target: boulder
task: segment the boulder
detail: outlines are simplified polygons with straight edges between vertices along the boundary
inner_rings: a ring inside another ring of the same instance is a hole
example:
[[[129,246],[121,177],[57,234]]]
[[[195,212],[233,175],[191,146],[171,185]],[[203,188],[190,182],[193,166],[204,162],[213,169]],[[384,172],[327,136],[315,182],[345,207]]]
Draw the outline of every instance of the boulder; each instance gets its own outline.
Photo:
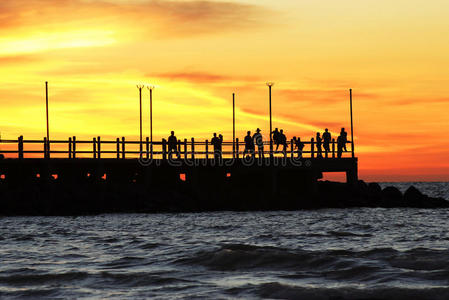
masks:
[[[368,184],[367,191],[368,194],[367,197],[369,201],[369,206],[373,207],[377,207],[380,206],[381,203],[380,203],[382,196],[381,197],[382,190],[381,186],[377,183],[372,182]]]
[[[406,191],[404,194],[404,200],[407,206],[414,207],[424,207],[425,205],[424,201],[425,201],[426,196],[419,191],[418,189],[413,186],[410,186]]]
[[[382,205],[384,207],[401,207],[405,206],[405,204],[403,200],[403,196],[399,189],[395,187],[390,186],[385,188],[384,188],[381,193]]]

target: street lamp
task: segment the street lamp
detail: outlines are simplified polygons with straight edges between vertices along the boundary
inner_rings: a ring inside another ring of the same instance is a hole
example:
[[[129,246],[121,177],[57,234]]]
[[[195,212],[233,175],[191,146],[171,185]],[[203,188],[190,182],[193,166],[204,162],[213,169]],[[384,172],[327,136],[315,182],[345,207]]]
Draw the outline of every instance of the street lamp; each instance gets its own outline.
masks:
[[[233,102],[233,158],[237,157],[236,156],[236,152],[235,154],[236,149],[236,145],[235,130],[235,93],[232,94]]]
[[[274,84],[274,82],[267,82],[266,84],[269,88],[269,111],[270,129],[269,135],[270,137],[270,157],[274,156],[273,155],[273,151],[272,132],[272,104],[271,106],[272,98],[272,87]]]
[[[154,86],[147,86],[148,91],[149,89],[150,95],[150,141],[151,153],[151,157],[153,154],[153,134],[152,117],[152,97]]]
[[[49,118],[48,99],[48,83],[46,80],[45,85],[46,104],[46,143],[44,151],[46,153],[44,154],[45,158],[50,158],[50,149],[49,130]]]
[[[352,157],[353,159],[355,155],[354,150],[354,145],[353,128],[353,108],[352,104],[353,100],[352,93],[352,89],[349,89],[350,97],[350,112],[351,130],[351,147]]]
[[[139,90],[139,98],[140,116],[140,156],[142,156],[142,122],[142,90],[144,87],[144,85],[137,85],[137,87]]]

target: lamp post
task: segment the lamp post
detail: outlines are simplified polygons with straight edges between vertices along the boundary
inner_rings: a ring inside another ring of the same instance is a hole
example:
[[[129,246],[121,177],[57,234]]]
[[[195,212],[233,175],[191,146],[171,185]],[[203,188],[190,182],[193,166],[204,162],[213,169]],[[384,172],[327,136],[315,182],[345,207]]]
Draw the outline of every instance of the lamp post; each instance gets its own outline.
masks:
[[[272,104],[271,106],[272,100],[272,87],[274,84],[274,82],[267,82],[266,84],[269,88],[269,112],[270,130],[269,134],[270,138],[270,157],[274,156],[273,155],[273,151],[272,132]]]
[[[48,99],[48,83],[46,80],[45,85],[46,103],[46,139],[47,145],[45,145],[46,151],[47,152],[43,155],[47,158],[51,157],[50,156],[50,149],[49,130],[49,118]]]
[[[235,158],[236,157],[235,152],[236,149],[235,140],[236,142],[235,137],[235,93],[232,94],[233,98],[233,158]]]
[[[351,130],[351,149],[353,159],[355,155],[354,150],[354,145],[353,128],[353,116],[352,99],[352,89],[349,89],[350,95],[350,112]]]
[[[142,88],[144,88],[144,85],[137,85],[137,87],[139,91],[139,99],[140,117],[140,156],[142,156],[142,122]]]
[[[147,86],[148,89],[150,93],[150,138],[151,158],[153,155],[153,134],[152,117],[152,98],[154,86]]]

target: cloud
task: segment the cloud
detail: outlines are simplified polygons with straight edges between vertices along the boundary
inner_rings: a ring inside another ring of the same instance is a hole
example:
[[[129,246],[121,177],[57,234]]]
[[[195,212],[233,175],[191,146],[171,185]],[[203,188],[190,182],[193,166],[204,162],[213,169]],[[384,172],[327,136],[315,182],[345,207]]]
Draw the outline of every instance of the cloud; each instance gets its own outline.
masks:
[[[24,32],[42,27],[49,31],[55,32],[65,27],[77,28],[82,27],[109,29],[116,28],[134,33],[139,32],[159,38],[167,38],[199,35],[230,31],[244,28],[250,29],[263,23],[263,15],[269,11],[265,8],[256,5],[217,1],[199,1],[195,0],[181,1],[150,0],[133,2],[68,0],[1,0],[0,5],[0,31],[6,32],[11,29]]]
[[[167,73],[155,74],[154,76],[159,78],[163,78],[171,80],[176,80],[193,82],[200,83],[207,83],[221,81],[226,81],[231,80],[231,77],[229,76],[220,75],[203,72],[181,72],[177,73],[176,72],[172,73]]]
[[[155,74],[147,74],[148,77],[154,77],[167,79],[175,81],[183,81],[197,83],[211,83],[219,82],[242,81],[255,81],[259,79],[254,76],[234,76],[217,74],[205,72],[197,72],[193,71],[191,72],[174,72]]]
[[[20,64],[34,62],[38,60],[39,59],[35,56],[31,55],[13,55],[9,56],[0,56],[0,65],[7,65]]]
[[[415,105],[432,104],[449,104],[449,97],[439,97],[441,98],[425,97],[427,98],[415,99],[406,99],[396,100],[390,101],[390,104],[394,105],[403,106]]]
[[[349,98],[349,94],[348,90],[317,90],[295,89],[282,89],[277,91],[281,96],[287,97],[289,102],[302,102],[300,103],[308,102],[312,102],[317,103],[318,100],[320,104],[326,104],[339,103],[341,99]],[[363,92],[358,91],[356,95],[358,99],[375,99],[379,96],[373,93]]]

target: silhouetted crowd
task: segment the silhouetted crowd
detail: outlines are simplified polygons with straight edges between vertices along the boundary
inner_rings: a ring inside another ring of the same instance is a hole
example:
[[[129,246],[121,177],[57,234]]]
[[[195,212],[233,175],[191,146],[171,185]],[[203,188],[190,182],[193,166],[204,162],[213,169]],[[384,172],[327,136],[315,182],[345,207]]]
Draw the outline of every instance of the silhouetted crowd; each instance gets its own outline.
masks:
[[[264,143],[260,128],[257,128],[253,136],[248,130],[244,140],[245,147],[242,155],[249,155],[254,156],[258,154],[259,158],[264,158]],[[323,158],[323,148],[326,159],[334,150],[333,148],[331,151],[332,137],[327,127],[323,133],[317,132],[315,137],[316,155],[317,158]],[[275,128],[273,132],[270,133],[270,137],[276,147],[273,152],[276,153],[283,153],[286,157],[288,146],[287,137],[282,129]],[[214,159],[222,159],[222,153],[223,135],[214,133],[210,143],[214,150]],[[342,158],[342,153],[347,151],[346,144],[348,143],[345,128],[341,128],[340,133],[336,140],[337,148],[337,157]],[[170,135],[167,140],[168,150],[169,154],[175,154],[179,159],[180,155],[178,147],[178,141],[172,130]],[[301,158],[303,154],[304,144],[299,137],[293,136],[291,144],[293,148],[292,152],[296,153],[297,157]]]

